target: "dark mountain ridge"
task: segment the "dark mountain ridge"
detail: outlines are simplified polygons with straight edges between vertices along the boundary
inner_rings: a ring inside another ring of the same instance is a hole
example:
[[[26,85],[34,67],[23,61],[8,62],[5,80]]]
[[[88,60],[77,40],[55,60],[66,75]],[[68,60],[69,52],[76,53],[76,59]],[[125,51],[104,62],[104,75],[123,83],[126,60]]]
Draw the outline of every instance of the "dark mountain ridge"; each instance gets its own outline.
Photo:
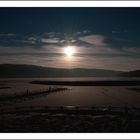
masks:
[[[44,67],[32,65],[16,64],[0,64],[0,77],[3,78],[8,77],[6,78],[26,77],[83,77],[100,76],[114,76],[120,73],[119,71],[106,70],[100,69],[90,69],[78,68],[72,69],[54,68]]]
[[[125,72],[121,73],[120,76],[125,77],[140,77],[140,70],[134,70],[136,71]]]
[[[0,64],[0,78],[22,78],[39,77],[111,77],[120,76],[129,77],[129,75],[139,76],[140,78],[140,71],[125,72],[109,70],[100,69],[96,69],[78,68],[69,69],[59,68],[54,68],[38,66],[34,65],[16,64]]]

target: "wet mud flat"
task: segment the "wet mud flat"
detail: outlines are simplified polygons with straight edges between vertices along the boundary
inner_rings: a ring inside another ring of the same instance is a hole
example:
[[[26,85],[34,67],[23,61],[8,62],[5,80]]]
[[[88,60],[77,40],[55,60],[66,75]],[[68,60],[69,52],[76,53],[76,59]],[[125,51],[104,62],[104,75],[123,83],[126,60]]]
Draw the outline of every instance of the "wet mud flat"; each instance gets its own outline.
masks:
[[[129,89],[137,92],[140,93],[140,88],[129,88]]]
[[[8,89],[12,87],[4,86],[2,87],[0,87],[0,89]]]
[[[90,133],[111,132],[140,132],[140,116],[139,109],[133,109],[132,110],[124,108],[115,109],[108,107],[110,108],[94,108],[90,109],[74,108],[67,108],[63,107],[49,108],[46,107],[45,109],[41,109],[41,108],[37,110],[37,108],[34,110],[30,108],[23,110],[16,110],[8,113],[1,113],[0,120],[0,132],[28,132],[26,133],[35,132],[37,133],[42,132],[48,132],[52,133],[54,132],[59,133],[63,132],[72,133],[78,132],[76,133]]]

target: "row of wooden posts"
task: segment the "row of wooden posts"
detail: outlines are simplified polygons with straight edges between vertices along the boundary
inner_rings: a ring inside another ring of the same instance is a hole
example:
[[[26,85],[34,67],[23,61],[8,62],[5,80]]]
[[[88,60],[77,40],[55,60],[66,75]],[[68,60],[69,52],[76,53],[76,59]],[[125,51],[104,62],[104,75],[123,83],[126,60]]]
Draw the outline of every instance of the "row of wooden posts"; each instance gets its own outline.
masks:
[[[57,87],[48,87],[48,88],[43,90],[39,90],[33,91],[27,90],[24,92],[14,93],[14,96],[13,94],[10,96],[4,96],[0,98],[0,101],[6,101],[7,100],[8,101],[13,99],[24,98],[35,96],[38,96],[52,93],[57,92],[63,91],[68,89],[69,88],[65,88],[61,87],[63,88]]]

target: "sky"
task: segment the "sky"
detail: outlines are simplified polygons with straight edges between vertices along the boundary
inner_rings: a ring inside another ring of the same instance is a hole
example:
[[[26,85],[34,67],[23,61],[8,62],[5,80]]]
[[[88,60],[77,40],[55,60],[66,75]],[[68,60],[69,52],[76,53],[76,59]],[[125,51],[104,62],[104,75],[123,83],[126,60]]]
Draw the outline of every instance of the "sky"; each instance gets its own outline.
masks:
[[[52,8],[54,7],[46,8],[16,8],[0,8],[0,64],[27,64],[43,66],[47,67],[68,68],[82,68],[105,69],[117,70],[126,71],[136,70],[140,69],[140,12],[140,8],[94,8],[96,7],[90,8]],[[64,50],[68,47],[72,47],[74,52],[71,56],[67,55]]]

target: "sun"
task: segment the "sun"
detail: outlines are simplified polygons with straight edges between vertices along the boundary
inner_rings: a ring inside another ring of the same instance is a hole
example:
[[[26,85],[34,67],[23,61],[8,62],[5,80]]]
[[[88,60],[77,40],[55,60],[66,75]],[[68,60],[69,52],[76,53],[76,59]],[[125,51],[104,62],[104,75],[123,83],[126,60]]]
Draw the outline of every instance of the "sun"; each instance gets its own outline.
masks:
[[[73,46],[68,46],[64,48],[64,53],[68,56],[72,56],[75,52],[75,50]]]

